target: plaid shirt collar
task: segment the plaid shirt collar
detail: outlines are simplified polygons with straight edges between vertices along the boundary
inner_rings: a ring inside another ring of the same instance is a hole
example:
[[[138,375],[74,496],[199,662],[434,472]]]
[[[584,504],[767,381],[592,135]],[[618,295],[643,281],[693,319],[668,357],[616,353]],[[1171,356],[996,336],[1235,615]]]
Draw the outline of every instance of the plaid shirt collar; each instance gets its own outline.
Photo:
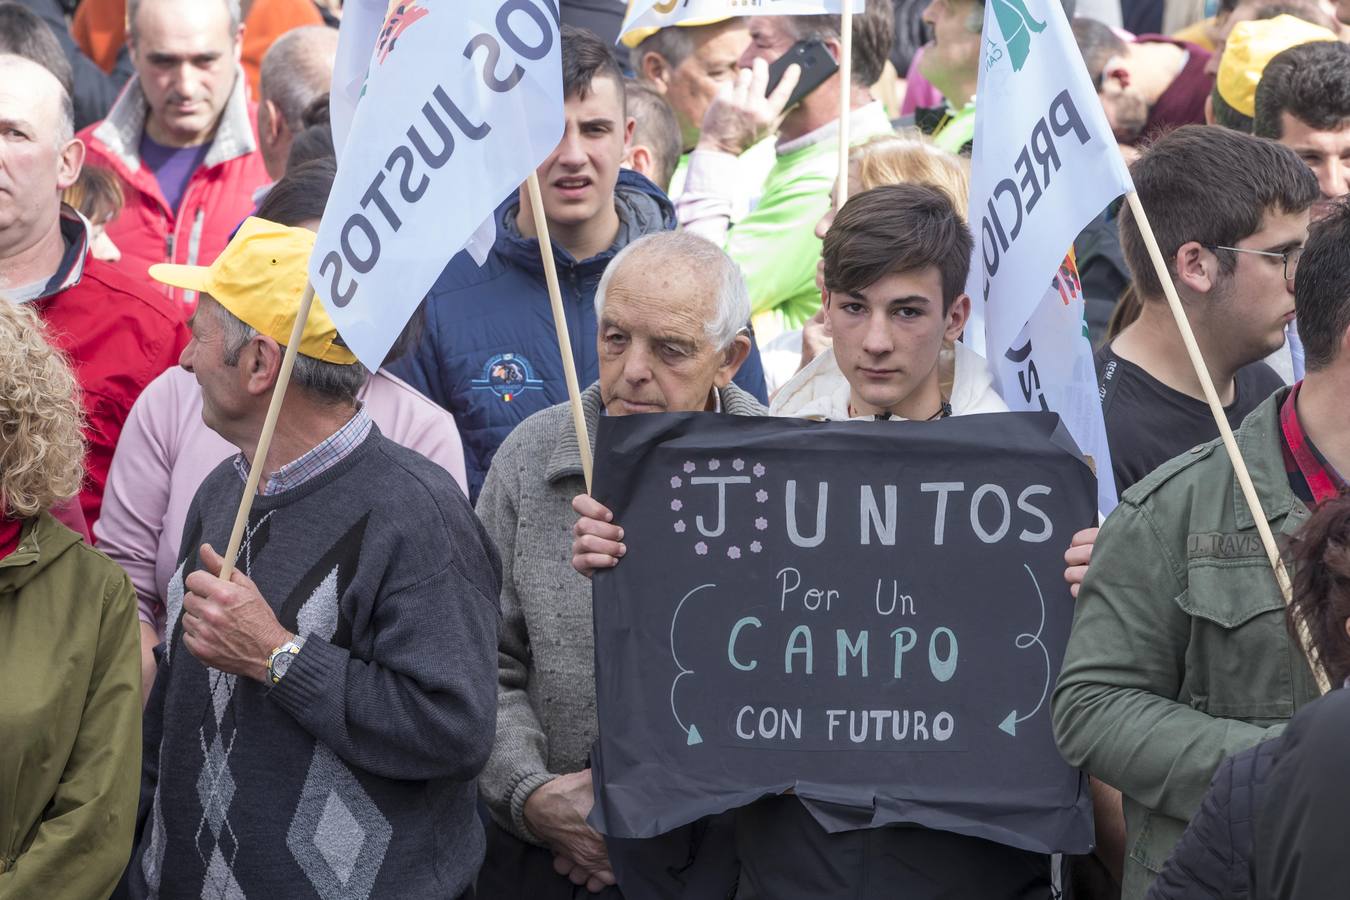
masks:
[[[1346,482],[1325,459],[1305,433],[1296,412],[1296,400],[1302,381],[1293,386],[1280,411],[1280,419],[1283,436],[1282,450],[1291,488],[1303,503],[1314,506],[1347,490]]]
[[[260,493],[264,496],[276,495],[295,488],[316,477],[339,463],[358,447],[370,433],[373,423],[362,403],[356,414],[332,435],[300,457],[267,476],[260,486]],[[250,472],[250,467],[242,452],[234,458],[235,469],[246,482]]]

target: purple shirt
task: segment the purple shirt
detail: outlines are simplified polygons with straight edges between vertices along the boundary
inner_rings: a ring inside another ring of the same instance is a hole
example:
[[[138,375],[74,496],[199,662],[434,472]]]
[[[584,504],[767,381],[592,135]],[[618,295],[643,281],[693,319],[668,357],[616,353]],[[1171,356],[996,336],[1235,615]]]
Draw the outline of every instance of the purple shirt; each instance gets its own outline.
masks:
[[[181,148],[168,147],[158,143],[144,132],[139,149],[141,162],[153,172],[169,208],[174,211],[178,210],[189,181],[211,147],[211,143]]]

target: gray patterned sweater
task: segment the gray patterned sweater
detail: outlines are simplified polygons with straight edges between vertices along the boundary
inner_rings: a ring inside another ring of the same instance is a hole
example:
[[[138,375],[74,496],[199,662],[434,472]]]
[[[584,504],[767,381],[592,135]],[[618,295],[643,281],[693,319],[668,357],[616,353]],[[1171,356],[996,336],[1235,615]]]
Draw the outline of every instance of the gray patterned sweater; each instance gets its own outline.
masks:
[[[590,748],[597,735],[591,584],[571,568],[572,528],[576,520],[570,501],[585,490],[579,450],[567,403],[532,414],[513,431],[496,454],[475,509],[502,556],[503,574],[496,743],[481,779],[481,792],[495,821],[521,839],[539,844],[522,817],[525,801],[535,789],[557,776],[586,769]],[[733,384],[718,392],[724,414],[762,416],[766,410],[749,394]],[[590,435],[593,441],[601,409],[599,385],[593,385],[581,395]]]
[[[287,628],[307,637],[302,650],[277,687],[207,669],[182,644],[183,577],[199,565],[196,549],[203,541],[224,548],[244,484],[229,459],[202,484],[188,515],[180,565],[168,588],[167,647],[147,711],[141,828],[128,877],[132,896],[148,898],[458,898],[470,885],[484,854],[484,836],[475,809],[476,778],[491,748],[496,698],[494,657],[501,564],[455,481],[438,466],[382,437],[376,427],[362,444],[329,470],[285,492],[256,498],[239,561]]]

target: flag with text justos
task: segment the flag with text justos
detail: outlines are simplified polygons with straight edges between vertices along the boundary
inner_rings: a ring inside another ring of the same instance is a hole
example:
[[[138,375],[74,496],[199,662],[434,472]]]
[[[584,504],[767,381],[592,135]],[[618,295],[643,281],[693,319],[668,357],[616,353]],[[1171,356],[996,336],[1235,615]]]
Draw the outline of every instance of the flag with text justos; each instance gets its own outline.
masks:
[[[976,119],[969,208],[975,248],[969,286],[977,325],[966,333],[977,342],[981,331],[996,386],[1011,409],[1058,412],[1083,452],[1094,460],[1099,476],[1099,507],[1104,514],[1116,505],[1116,495],[1084,314],[1084,301],[1071,248],[1076,235],[1117,197],[1134,189],[1059,0],[991,0],[986,4],[976,99]]]
[[[490,244],[493,212],[556,147],[564,128],[558,0],[349,0],[343,20],[333,83],[332,116],[339,168],[310,264],[310,281],[348,346],[370,370],[377,368],[451,257],[474,244]]]
[[[621,37],[639,29],[655,29],[686,22],[693,24],[718,21],[735,16],[764,15],[768,16],[828,14],[839,15],[843,13],[843,0],[631,0],[621,31]],[[852,0],[853,13],[864,13],[866,0]]]

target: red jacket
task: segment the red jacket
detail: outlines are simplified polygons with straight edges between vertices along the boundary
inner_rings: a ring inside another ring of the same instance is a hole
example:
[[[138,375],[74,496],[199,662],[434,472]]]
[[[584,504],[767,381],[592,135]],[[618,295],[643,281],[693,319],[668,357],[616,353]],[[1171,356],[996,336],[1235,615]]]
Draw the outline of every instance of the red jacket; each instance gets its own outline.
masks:
[[[62,229],[68,248],[60,270],[45,293],[31,303],[47,327],[49,339],[70,358],[82,391],[87,446],[85,484],[78,499],[90,529],[97,520],[113,452],[133,403],[150,381],[176,363],[190,336],[181,306],[120,273],[117,269],[88,255],[85,224],[71,213],[62,217]]]
[[[78,135],[88,148],[87,163],[113,170],[121,179],[125,200],[121,214],[107,226],[107,233],[123,254],[119,268],[149,288],[195,305],[195,297],[153,282],[148,275],[149,265],[164,262],[194,265],[210,264],[225,247],[232,232],[254,209],[253,194],[270,180],[258,148],[254,107],[245,100],[245,81],[241,74],[221,115],[209,152],[189,181],[177,211],[169,208],[153,172],[141,164],[139,151],[148,105],[135,77],[130,81],[106,119],[87,128]]]

